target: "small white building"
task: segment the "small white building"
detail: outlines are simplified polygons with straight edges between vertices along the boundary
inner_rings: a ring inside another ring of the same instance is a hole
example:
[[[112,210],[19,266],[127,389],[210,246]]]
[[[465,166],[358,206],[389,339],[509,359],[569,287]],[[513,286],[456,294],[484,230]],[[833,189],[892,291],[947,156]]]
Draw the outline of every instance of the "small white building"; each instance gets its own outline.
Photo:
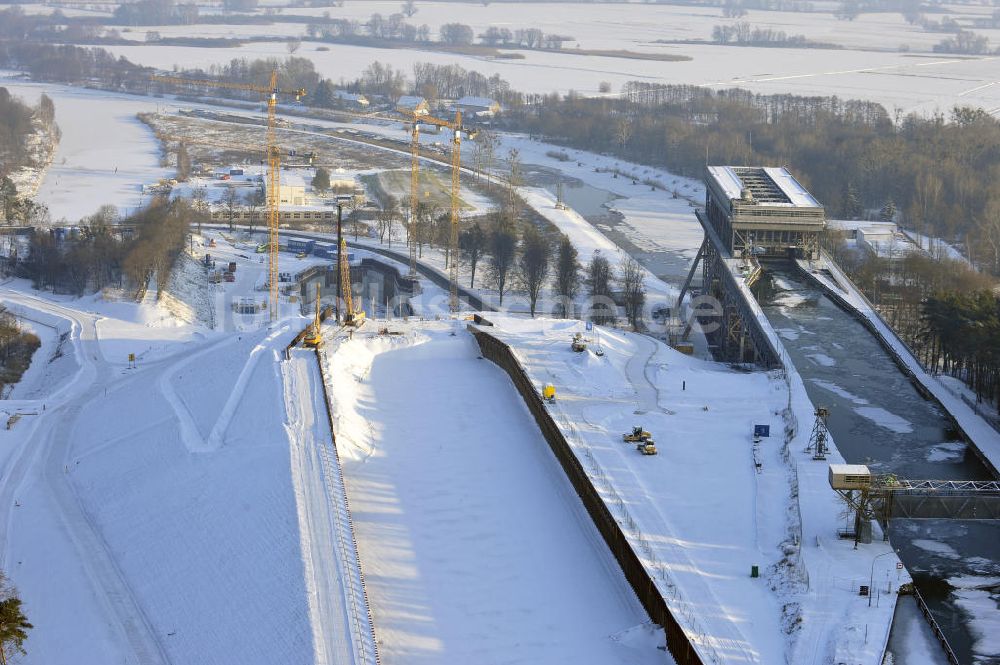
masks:
[[[303,176],[297,173],[292,173],[284,171],[280,174],[279,189],[279,203],[300,206],[305,204],[305,196],[307,185]]]
[[[492,99],[488,98],[473,96],[465,96],[453,102],[452,111],[459,111],[464,115],[475,117],[492,117],[500,113],[501,109],[499,103]]]
[[[860,227],[856,229],[856,239],[858,247],[864,249],[878,257],[894,259],[903,257],[921,250],[908,237],[897,230],[895,224],[881,223],[875,225]]]
[[[401,96],[397,102],[396,106],[396,110],[402,113],[410,115],[428,115],[430,110],[428,102],[423,97],[417,96]]]

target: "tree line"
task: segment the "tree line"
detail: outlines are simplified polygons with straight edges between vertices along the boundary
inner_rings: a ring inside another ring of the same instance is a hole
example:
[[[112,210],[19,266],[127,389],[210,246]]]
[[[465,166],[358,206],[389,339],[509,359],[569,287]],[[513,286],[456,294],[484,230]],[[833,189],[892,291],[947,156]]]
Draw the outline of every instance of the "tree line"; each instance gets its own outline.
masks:
[[[184,247],[190,223],[194,217],[193,207],[184,200],[167,201],[158,197],[147,207],[123,219],[119,219],[117,209],[106,205],[71,229],[36,229],[30,240],[28,255],[15,266],[16,275],[31,279],[34,288],[79,296],[109,287],[142,292],[155,274],[160,291],[166,286],[175,262]]]
[[[786,164],[801,182],[826,206],[829,216],[855,218],[876,215],[892,200],[898,221],[911,228],[964,246],[973,261],[1000,275],[1000,121],[978,108],[955,108],[949,116],[891,115],[879,104],[838,98],[756,94],[742,89],[722,90],[632,82],[625,86],[621,99],[547,95],[540,102],[509,109],[503,120],[507,128],[544,136],[552,142],[615,156],[701,179],[705,164]]]
[[[968,292],[940,292],[926,299],[921,308],[924,335],[923,356],[929,366],[962,379],[975,393],[978,399],[988,402],[1000,409],[1000,298],[992,290],[979,290]]]
[[[43,93],[36,106],[32,107],[10,93],[7,88],[0,87],[0,210],[5,220],[12,220],[16,217],[14,208],[17,204],[17,192],[9,177],[13,173],[24,166],[40,166],[36,161],[36,156],[31,153],[29,139],[33,134],[42,129],[52,132],[58,138],[58,128],[55,123],[55,108],[52,99]]]
[[[945,372],[966,381],[979,397],[996,402],[1000,396],[1000,300],[994,290],[996,281],[962,261],[916,252],[898,256],[876,256],[860,253],[847,247],[842,233],[828,232],[823,242],[837,262],[872,302],[886,321],[906,343],[924,366],[933,371]]]

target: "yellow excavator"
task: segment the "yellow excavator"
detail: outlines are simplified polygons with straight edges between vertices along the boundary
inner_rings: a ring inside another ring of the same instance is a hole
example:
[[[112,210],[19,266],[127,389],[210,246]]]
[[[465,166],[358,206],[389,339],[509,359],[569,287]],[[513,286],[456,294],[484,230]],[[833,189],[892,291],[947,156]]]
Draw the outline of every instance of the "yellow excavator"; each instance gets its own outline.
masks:
[[[318,348],[322,345],[321,324],[320,286],[317,282],[316,289],[316,298],[315,317],[309,331],[304,338],[303,343],[307,348]]]
[[[342,239],[340,246],[340,273],[344,302],[344,310],[345,312],[343,322],[345,326],[359,327],[365,322],[365,311],[359,307],[355,310],[353,302],[351,279],[346,240]]]

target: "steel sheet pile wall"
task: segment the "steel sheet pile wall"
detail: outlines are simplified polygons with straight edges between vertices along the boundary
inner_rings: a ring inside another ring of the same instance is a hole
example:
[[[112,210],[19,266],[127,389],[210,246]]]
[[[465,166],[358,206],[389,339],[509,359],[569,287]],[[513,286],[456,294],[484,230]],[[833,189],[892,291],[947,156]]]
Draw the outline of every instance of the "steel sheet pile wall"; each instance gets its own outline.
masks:
[[[381,661],[368,596],[342,471],[342,467],[336,443],[335,423],[325,367],[324,352],[317,347],[315,354],[319,369],[326,413],[330,427],[332,459],[322,460],[331,467],[329,471],[335,475],[333,486],[328,489],[337,493],[336,500],[337,506],[346,519],[350,541],[344,544],[348,551],[343,554],[350,559],[357,574],[356,578],[345,571],[343,583],[346,591],[347,610],[351,614],[355,651],[359,663],[366,665],[380,665]],[[354,585],[355,581],[360,584],[360,594]]]
[[[495,363],[507,373],[534,417],[552,451],[564,470],[598,530],[606,542],[630,584],[652,620],[665,629],[667,648],[679,665],[702,665],[702,661],[668,607],[665,600],[626,537],[550,414],[527,374],[516,359],[509,346],[486,332],[470,325],[469,330],[475,337],[484,357]]]

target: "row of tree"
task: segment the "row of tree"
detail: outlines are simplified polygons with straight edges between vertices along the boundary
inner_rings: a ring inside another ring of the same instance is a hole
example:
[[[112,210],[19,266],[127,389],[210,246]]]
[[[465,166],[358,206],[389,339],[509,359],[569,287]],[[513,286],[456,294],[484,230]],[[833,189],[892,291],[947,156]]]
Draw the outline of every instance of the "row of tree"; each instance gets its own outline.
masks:
[[[104,206],[95,214],[83,220],[72,232],[63,235],[37,228],[30,241],[28,256],[15,267],[18,275],[32,280],[34,288],[78,295],[108,287],[113,287],[140,292],[146,288],[152,276],[156,275],[158,288],[162,290],[167,284],[175,262],[184,247],[190,223],[195,215],[191,205],[183,200],[168,201],[157,198],[146,208],[123,220],[119,220],[117,210],[112,206]]]
[[[744,46],[766,46],[797,48],[842,48],[836,44],[812,41],[804,35],[790,35],[782,31],[764,27],[755,27],[743,20],[732,25],[717,25],[712,28],[712,40],[719,44],[732,44]]]
[[[631,161],[660,167],[691,177],[702,178],[704,164],[786,164],[803,184],[825,205],[831,218],[876,215],[891,198],[900,221],[911,228],[964,245],[977,263],[1000,275],[1000,120],[977,108],[955,108],[950,116],[890,115],[878,104],[827,97],[801,97],[789,95],[761,95],[738,89],[718,91],[695,87],[628,83],[621,99],[549,95],[536,104],[510,108],[503,118],[508,128],[546,136],[549,140],[582,149],[614,154]]]
[[[29,138],[40,129],[59,134],[55,121],[55,108],[52,99],[46,94],[42,94],[37,105],[32,107],[16,96],[12,95],[7,88],[0,87],[0,178],[5,178],[21,167],[35,165],[36,156],[31,153]],[[10,185],[9,181],[4,183],[3,204],[4,213],[8,212],[7,189]],[[6,219],[11,218],[5,214]]]
[[[952,374],[968,382],[980,397],[992,400],[1000,398],[997,381],[1000,370],[1000,330],[997,326],[1000,307],[995,290],[996,281],[965,263],[940,255],[913,252],[896,255],[876,256],[849,248],[843,241],[843,234],[829,232],[824,241],[828,250],[927,368]]]
[[[943,292],[928,298],[922,305],[922,319],[925,338],[924,355],[930,366],[963,379],[975,392],[978,398],[991,403],[1000,410],[1000,298],[990,289],[968,292]]]

